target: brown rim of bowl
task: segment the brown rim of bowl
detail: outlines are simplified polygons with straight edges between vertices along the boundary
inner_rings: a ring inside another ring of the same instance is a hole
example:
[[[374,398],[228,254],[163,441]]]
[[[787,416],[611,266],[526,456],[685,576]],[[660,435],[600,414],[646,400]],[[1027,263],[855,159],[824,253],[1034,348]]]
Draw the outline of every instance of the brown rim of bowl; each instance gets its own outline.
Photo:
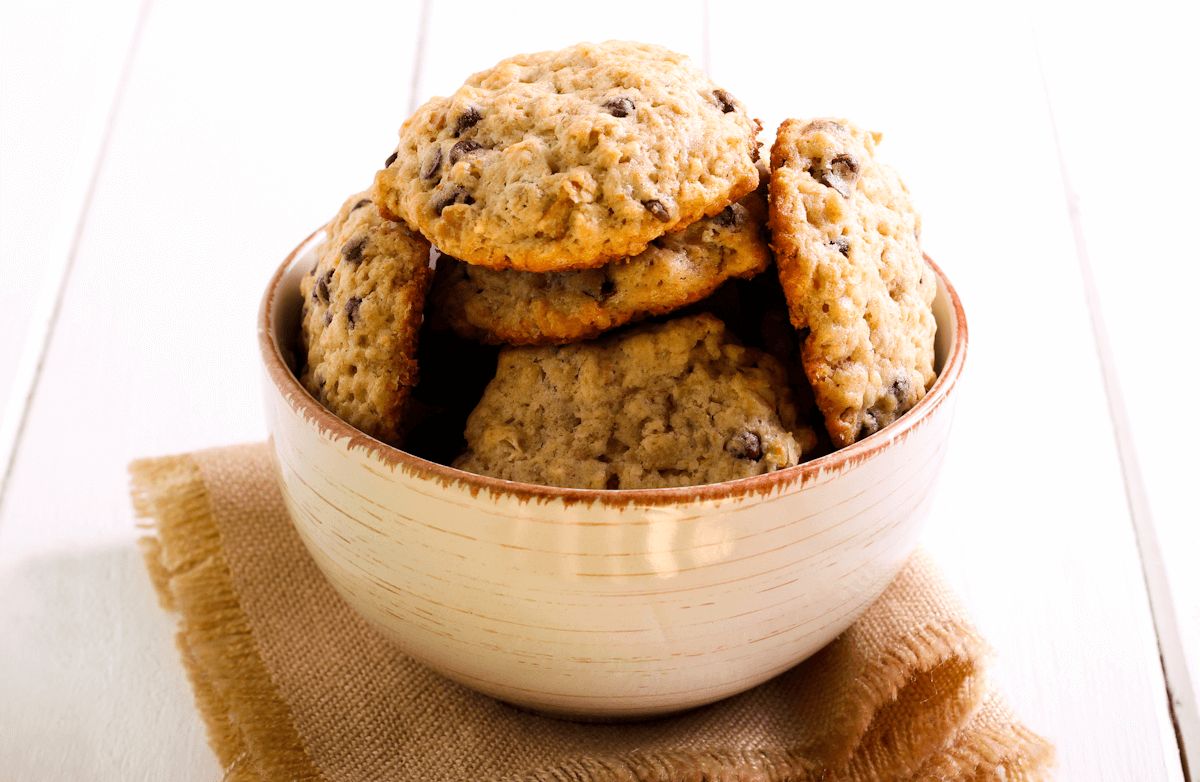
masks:
[[[946,288],[956,324],[956,336],[934,385],[919,402],[896,421],[856,443],[794,467],[720,483],[675,488],[607,490],[556,487],[512,481],[476,474],[423,459],[370,437],[341,420],[312,397],[289,368],[271,330],[275,293],[285,273],[325,226],[320,227],[299,244],[274,272],[263,296],[258,315],[258,340],[263,362],[274,385],[291,407],[323,433],[348,440],[349,447],[361,446],[391,466],[403,468],[412,475],[444,484],[460,484],[474,495],[481,491],[528,500],[561,500],[566,504],[587,503],[656,505],[729,498],[750,494],[768,495],[797,482],[806,483],[827,472],[837,472],[862,462],[902,440],[945,401],[963,371],[968,342],[967,322],[959,295],[938,265],[925,255],[926,261]]]

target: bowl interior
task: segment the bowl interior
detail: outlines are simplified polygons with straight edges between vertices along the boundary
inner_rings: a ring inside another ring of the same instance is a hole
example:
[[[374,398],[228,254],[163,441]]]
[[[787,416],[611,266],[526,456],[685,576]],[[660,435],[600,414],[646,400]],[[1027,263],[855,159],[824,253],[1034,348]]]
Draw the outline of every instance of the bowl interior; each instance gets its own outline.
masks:
[[[935,350],[934,367],[940,382],[953,348],[959,341],[959,327],[961,322],[961,309],[958,305],[958,300],[941,271],[927,259],[934,271],[937,281],[937,290],[932,309],[937,326],[935,337]]]
[[[302,309],[301,280],[315,261],[315,251],[326,235],[323,229],[317,231],[296,249],[276,281],[274,292],[269,291],[267,296],[273,296],[273,304],[269,311],[271,319],[269,326],[271,339],[289,371],[294,373],[298,363],[296,359],[301,321]]]

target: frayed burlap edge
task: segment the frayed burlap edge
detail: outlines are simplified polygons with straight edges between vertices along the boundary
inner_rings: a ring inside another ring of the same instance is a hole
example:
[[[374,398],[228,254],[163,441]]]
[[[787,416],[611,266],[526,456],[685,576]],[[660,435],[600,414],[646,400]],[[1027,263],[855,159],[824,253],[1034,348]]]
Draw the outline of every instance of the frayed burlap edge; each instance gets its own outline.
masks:
[[[831,779],[798,752],[788,753],[768,751],[715,751],[703,753],[676,751],[672,752],[657,752],[652,755],[633,754],[608,758],[583,758],[530,774],[512,778],[512,782],[804,782],[817,779]]]
[[[948,780],[969,780],[973,782],[989,782],[996,779],[1005,782],[1040,782],[1048,779],[1055,762],[1055,750],[1052,744],[1017,721],[994,694],[964,730],[962,737],[943,752],[930,759],[913,778],[915,782],[944,782]]]
[[[986,661],[992,653],[986,644],[966,622],[951,620],[933,623],[917,629],[888,650],[880,661],[856,678],[858,696],[843,698],[844,707],[857,712],[852,728],[844,733],[853,741],[840,756],[832,758],[831,767],[837,770],[836,778],[869,779],[888,773],[907,778],[957,736],[983,703],[986,691]]]
[[[185,455],[135,461],[130,467],[134,511],[152,533],[141,540],[146,565],[164,607],[179,613],[178,647],[212,746],[224,770],[224,779],[236,782],[258,782],[262,780],[322,780],[304,749],[287,708],[269,674],[234,589],[207,490],[194,459]]]
[[[959,732],[981,708],[985,693],[983,663],[991,654],[986,642],[962,621],[953,620],[928,624],[903,639],[900,648],[889,649],[882,662],[859,674],[853,705],[842,704],[850,716],[844,728],[849,742],[825,757],[825,764],[804,750],[782,751],[713,750],[703,753],[687,751],[640,753],[579,760],[509,779],[504,782],[796,782],[898,778],[910,778],[920,767],[923,780],[963,779],[953,771],[982,767],[987,760],[997,763],[1010,758],[1015,747],[994,744],[992,733],[963,736]],[[890,718],[892,709],[915,699],[927,704],[931,698],[940,702],[921,716],[921,725],[896,725]],[[914,682],[914,675],[942,685],[931,696]],[[967,739],[969,746],[946,747],[957,738]],[[1040,738],[1017,725],[1018,730],[1041,743]],[[1007,726],[995,725],[996,736]],[[1013,762],[1024,764],[1019,756]]]

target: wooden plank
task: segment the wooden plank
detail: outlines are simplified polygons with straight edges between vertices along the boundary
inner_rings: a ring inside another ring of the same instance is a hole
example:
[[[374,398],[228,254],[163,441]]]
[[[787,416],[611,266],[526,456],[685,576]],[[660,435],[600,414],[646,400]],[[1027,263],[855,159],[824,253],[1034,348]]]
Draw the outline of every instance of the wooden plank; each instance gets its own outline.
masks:
[[[973,5],[920,11],[907,6],[774,6],[769,15],[770,31],[786,31],[792,46],[763,45],[748,59],[743,41],[763,33],[752,9],[713,4],[712,71],[717,81],[763,113],[771,131],[782,116],[841,115],[886,132],[882,151],[903,173],[924,216],[924,243],[958,287],[967,307],[972,340],[950,453],[925,542],[965,597],[983,632],[998,649],[994,678],[1031,726],[1057,742],[1060,778],[1071,780],[1182,779],[1150,615],[1072,236],[1061,190],[1058,160],[1029,28],[1005,8],[981,14]]]
[[[1194,779],[1200,777],[1200,573],[1193,564],[1200,549],[1200,518],[1192,492],[1196,460],[1185,444],[1200,441],[1200,419],[1186,411],[1190,389],[1200,387],[1200,367],[1194,358],[1199,349],[1190,344],[1195,294],[1200,288],[1200,251],[1186,230],[1195,220],[1195,182],[1200,179],[1200,152],[1193,144],[1177,142],[1200,130],[1200,106],[1193,96],[1200,57],[1191,40],[1200,12],[1183,4],[1151,3],[1134,15],[1101,7],[1089,16],[1089,35],[1079,37],[1068,53],[1060,43],[1076,36],[1078,19],[1058,8],[1037,17],[1039,50],[1063,155],[1083,263],[1093,279],[1114,411],[1131,503],[1178,734]],[[1158,171],[1150,181],[1141,172]]]
[[[79,242],[78,253],[0,514],[0,726],[0,768],[12,779],[219,779],[173,644],[173,620],[158,609],[133,542],[137,535],[126,495],[125,464],[134,457],[263,437],[254,323],[260,292],[277,263],[351,193],[365,186],[394,145],[395,129],[407,112],[421,6],[415,3],[372,3],[343,8],[295,3],[283,11],[269,4],[164,0],[152,8]]]
[[[46,2],[23,1],[0,4],[0,157],[0,280],[0,378],[0,482],[1,486],[42,353],[94,175],[124,67],[132,47],[141,2],[130,0],[101,4],[69,0]]]

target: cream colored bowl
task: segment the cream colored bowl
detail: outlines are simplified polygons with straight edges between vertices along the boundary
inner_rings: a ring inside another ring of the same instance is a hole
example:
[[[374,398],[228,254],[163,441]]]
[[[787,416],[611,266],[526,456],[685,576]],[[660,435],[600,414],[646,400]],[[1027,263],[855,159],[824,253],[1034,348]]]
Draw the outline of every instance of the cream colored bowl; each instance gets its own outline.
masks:
[[[308,395],[287,366],[281,346],[292,346],[299,322],[301,274],[312,266],[317,235],[294,250],[269,283],[260,312],[259,337],[264,364],[266,410],[284,496],[300,535],[320,568],[346,601],[409,654],[455,681],[506,701],[549,712],[594,718],[642,717],[705,704],[751,688],[803,660],[838,635],[875,599],[914,549],[945,451],[968,338],[962,307],[952,287],[937,267],[937,381],[928,395],[901,420],[848,448],[788,470],[720,484],[680,489],[601,491],[552,488],[481,477],[420,459],[371,439],[333,416]]]

